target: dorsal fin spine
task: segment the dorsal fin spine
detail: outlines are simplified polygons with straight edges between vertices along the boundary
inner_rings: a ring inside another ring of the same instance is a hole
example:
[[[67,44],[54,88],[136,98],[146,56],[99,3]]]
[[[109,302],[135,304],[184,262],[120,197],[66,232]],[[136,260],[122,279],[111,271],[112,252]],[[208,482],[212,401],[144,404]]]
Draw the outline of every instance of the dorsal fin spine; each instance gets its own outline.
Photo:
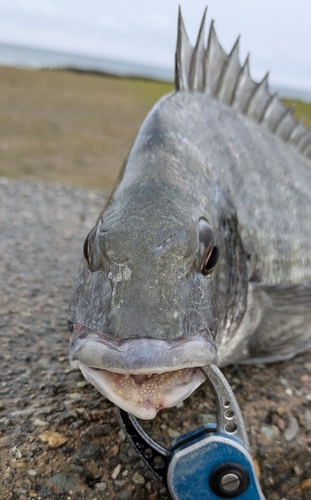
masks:
[[[258,85],[253,94],[251,98],[247,109],[246,114],[252,118],[255,122],[260,123],[263,118],[265,112],[272,98],[273,97],[269,94],[268,87],[268,79],[269,73],[267,73],[262,80]]]
[[[298,150],[303,153],[305,149],[307,149],[308,146],[311,141],[311,130],[307,129],[306,128],[306,132],[301,139],[297,145]]]
[[[311,142],[310,142],[307,147],[304,151],[304,155],[308,157],[309,158],[311,158]]]
[[[305,133],[307,129],[306,129],[303,118],[300,121],[296,123],[296,125],[292,131],[291,135],[289,139],[292,144],[297,145],[302,137]]]
[[[210,28],[205,58],[205,73],[204,88],[204,92],[214,97],[217,94],[218,86],[221,75],[223,68],[227,55],[221,46],[217,38],[216,33],[214,27],[214,21],[212,21]]]
[[[296,124],[296,123],[293,117],[293,109],[288,107],[287,111],[282,119],[278,125],[278,126],[275,132],[284,142],[287,142],[290,138],[292,132]]]
[[[239,77],[241,70],[239,59],[239,41],[240,37],[239,36],[225,62],[219,82],[218,94],[217,95],[220,101],[224,102],[226,104],[231,105],[233,100]]]
[[[175,59],[175,82],[176,90],[189,90],[189,78],[192,56],[193,52],[193,48],[190,43],[185,29],[180,8],[179,7],[178,24],[178,33],[176,50]]]
[[[272,132],[275,132],[282,119],[283,119],[287,112],[287,109],[277,96],[277,94],[275,94],[269,103],[266,109],[261,123]]]
[[[190,76],[189,86],[192,90],[196,90],[203,91],[204,85],[204,57],[205,53],[204,40],[204,34],[205,22],[207,7],[204,12],[198,36],[191,63]]]
[[[242,68],[238,79],[232,104],[233,108],[242,113],[245,114],[252,96],[259,85],[250,78],[249,63],[249,55],[248,55]]]

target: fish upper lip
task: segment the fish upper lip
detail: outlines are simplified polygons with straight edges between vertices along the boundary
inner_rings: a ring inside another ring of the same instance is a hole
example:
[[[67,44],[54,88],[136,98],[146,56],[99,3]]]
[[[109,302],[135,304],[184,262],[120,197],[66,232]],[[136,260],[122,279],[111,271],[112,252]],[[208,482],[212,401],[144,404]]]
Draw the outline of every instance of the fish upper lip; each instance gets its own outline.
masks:
[[[70,362],[73,367],[79,367],[80,363],[90,367],[107,370],[113,372],[127,374],[140,374],[159,373],[187,368],[205,366],[212,363],[217,363],[217,351],[209,331],[200,332],[193,335],[172,340],[162,340],[151,338],[112,339],[104,334],[100,334],[76,322],[71,335]]]

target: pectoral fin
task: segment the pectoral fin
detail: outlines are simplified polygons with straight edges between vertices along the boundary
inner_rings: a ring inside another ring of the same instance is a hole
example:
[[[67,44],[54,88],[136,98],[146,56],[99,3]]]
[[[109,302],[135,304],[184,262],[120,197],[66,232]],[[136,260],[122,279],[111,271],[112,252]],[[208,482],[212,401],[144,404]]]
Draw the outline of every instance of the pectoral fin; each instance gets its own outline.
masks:
[[[253,296],[256,303],[256,307],[260,312],[259,320],[253,334],[249,339],[248,346],[249,358],[240,361],[243,363],[252,363],[261,362],[265,363],[286,360],[310,348],[311,348],[311,285],[296,285],[292,284],[275,286],[260,285],[255,284],[253,290]]]

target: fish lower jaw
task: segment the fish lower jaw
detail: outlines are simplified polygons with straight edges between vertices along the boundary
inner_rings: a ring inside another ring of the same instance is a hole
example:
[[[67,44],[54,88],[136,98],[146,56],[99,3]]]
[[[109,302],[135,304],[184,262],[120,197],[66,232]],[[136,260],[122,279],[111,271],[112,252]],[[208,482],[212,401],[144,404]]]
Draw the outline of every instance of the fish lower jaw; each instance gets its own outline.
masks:
[[[188,368],[157,374],[123,374],[111,372],[103,369],[92,368],[80,363],[80,368],[85,378],[96,387],[98,391],[119,407],[138,418],[148,420],[154,418],[160,409],[173,407],[177,404],[185,399],[200,385],[204,382],[205,378],[198,368]]]

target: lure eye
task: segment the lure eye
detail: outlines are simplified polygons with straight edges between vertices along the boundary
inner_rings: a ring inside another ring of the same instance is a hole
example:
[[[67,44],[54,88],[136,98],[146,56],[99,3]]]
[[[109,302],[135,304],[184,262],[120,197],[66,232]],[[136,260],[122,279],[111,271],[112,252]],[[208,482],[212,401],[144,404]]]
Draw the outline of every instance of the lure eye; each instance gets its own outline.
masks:
[[[213,229],[211,227],[205,219],[199,219],[199,231],[200,253],[200,269],[203,274],[207,275],[211,273],[215,267],[218,261],[219,255],[219,251]]]

